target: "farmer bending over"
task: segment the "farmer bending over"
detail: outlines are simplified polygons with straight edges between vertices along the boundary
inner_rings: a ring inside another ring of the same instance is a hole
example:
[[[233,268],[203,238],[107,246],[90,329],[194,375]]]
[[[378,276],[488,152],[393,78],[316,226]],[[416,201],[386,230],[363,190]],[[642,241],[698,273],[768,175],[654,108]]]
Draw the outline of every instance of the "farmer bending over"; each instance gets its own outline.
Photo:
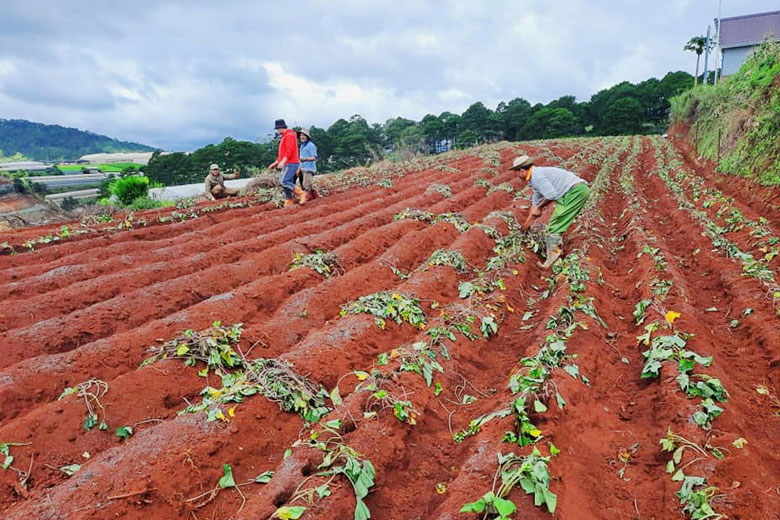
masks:
[[[219,165],[215,163],[210,165],[210,170],[205,179],[205,191],[207,199],[212,200],[228,197],[237,196],[240,190],[237,188],[229,188],[225,187],[224,182],[227,179],[236,179],[240,176],[238,172],[231,175],[223,175],[220,171]]]
[[[568,229],[587,201],[589,197],[590,192],[586,181],[575,174],[561,168],[533,166],[533,159],[526,155],[514,159],[512,169],[523,172],[524,179],[529,182],[532,189],[532,205],[529,215],[523,224],[521,229],[528,230],[535,219],[541,215],[543,207],[554,200],[555,207],[547,227],[545,240],[546,244],[546,261],[538,266],[544,269],[549,269],[556,260],[563,254],[562,245],[562,234]]]

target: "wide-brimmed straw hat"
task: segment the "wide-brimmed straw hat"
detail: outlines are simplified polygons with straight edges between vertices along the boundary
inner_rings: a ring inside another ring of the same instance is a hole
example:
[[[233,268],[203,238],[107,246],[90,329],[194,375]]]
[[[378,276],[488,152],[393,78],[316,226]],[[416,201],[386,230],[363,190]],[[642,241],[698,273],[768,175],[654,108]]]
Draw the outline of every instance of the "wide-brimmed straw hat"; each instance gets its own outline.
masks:
[[[533,159],[527,155],[523,155],[515,158],[512,165],[511,170],[518,170],[527,167],[531,166],[535,163]]]
[[[298,132],[299,134],[303,134],[304,135],[309,139],[311,139],[310,132],[311,131],[307,128],[301,128]]]

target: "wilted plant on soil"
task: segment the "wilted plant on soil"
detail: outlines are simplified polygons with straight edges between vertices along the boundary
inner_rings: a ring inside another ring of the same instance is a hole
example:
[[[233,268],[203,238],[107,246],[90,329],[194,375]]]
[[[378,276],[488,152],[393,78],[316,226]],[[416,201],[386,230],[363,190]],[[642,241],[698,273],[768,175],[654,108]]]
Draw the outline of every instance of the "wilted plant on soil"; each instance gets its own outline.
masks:
[[[451,188],[447,184],[432,183],[426,189],[426,193],[437,193],[441,194],[445,198],[449,198],[452,194]]]
[[[290,363],[283,360],[259,358],[245,364],[245,370],[221,375],[222,387],[218,389],[208,386],[200,393],[204,397],[199,405],[190,405],[180,413],[195,413],[206,410],[208,421],[219,420],[227,422],[235,415],[235,407],[247,397],[260,394],[270,401],[277,403],[282,410],[297,413],[308,423],[316,422],[331,410],[324,404],[329,397],[325,389],[317,387],[306,378],[294,372]],[[223,410],[223,406],[231,406],[227,411]]]
[[[367,313],[373,315],[376,325],[383,329],[386,327],[386,320],[391,319],[400,325],[405,321],[418,328],[424,328],[426,324],[426,314],[420,306],[420,301],[415,297],[391,291],[382,291],[374,294],[359,297],[357,300],[342,306],[341,315]]]
[[[456,251],[441,249],[434,251],[426,263],[430,266],[449,266],[460,272],[465,272],[468,268],[467,262],[460,251]]]
[[[140,366],[145,366],[161,359],[178,358],[183,359],[186,365],[194,366],[199,362],[206,364],[206,368],[200,371],[200,375],[205,376],[209,370],[215,370],[222,371],[242,368],[245,364],[242,356],[233,347],[238,345],[243,331],[243,324],[239,323],[224,327],[220,321],[215,321],[209,329],[198,332],[188,329],[175,338],[158,347],[153,346],[148,349],[154,354],[145,360]]]
[[[435,217],[434,222],[446,222],[451,224],[461,233],[466,231],[472,226],[463,215],[459,213],[453,213],[449,212],[447,213],[441,213]]]
[[[338,261],[337,255],[333,252],[325,252],[321,250],[317,250],[310,254],[296,253],[290,266],[290,271],[304,267],[308,267],[319,274],[329,277],[335,274],[339,274],[344,271]]]
[[[401,212],[394,215],[393,219],[396,221],[404,219],[412,219],[425,222],[432,222],[434,217],[433,213],[414,208],[406,208]]]
[[[514,188],[510,183],[506,182],[495,186],[491,186],[488,190],[488,194],[490,194],[497,191],[503,191],[507,193],[512,193],[514,190]]]
[[[108,392],[109,386],[107,382],[97,379],[91,379],[75,386],[66,388],[59,397],[58,400],[75,393],[77,397],[83,399],[87,412],[87,416],[83,423],[84,429],[89,430],[97,426],[101,430],[107,430],[108,426],[106,422],[106,413],[105,408],[100,400]]]

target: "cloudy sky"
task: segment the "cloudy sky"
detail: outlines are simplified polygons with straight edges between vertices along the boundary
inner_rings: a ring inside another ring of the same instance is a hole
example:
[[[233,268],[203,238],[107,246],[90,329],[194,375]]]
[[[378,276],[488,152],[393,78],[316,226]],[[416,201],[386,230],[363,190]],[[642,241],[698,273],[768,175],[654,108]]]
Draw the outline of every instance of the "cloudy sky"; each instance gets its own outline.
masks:
[[[75,127],[173,150],[188,150],[229,136],[252,140],[264,138],[278,116],[295,125],[327,127],[336,119],[358,113],[375,123],[398,115],[418,120],[427,113],[460,112],[477,100],[494,109],[498,102],[522,96],[532,102],[546,102],[569,93],[584,101],[598,90],[624,80],[635,82],[677,70],[693,71],[696,56],[681,49],[690,36],[704,33],[717,13],[718,0],[393,0],[245,1],[157,0],[3,0],[0,34],[0,118],[16,118]],[[778,0],[723,0],[723,17],[778,9]]]

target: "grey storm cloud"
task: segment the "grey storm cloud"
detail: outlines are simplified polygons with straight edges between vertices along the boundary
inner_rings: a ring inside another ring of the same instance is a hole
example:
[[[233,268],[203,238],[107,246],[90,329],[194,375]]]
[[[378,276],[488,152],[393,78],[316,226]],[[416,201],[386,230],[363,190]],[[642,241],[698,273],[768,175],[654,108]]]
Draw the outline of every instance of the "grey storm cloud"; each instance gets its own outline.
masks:
[[[275,118],[283,117],[293,124],[327,126],[338,118],[359,114],[376,123],[397,116],[419,119],[427,113],[460,112],[477,100],[492,108],[499,102],[522,96],[535,104],[573,93],[582,101],[597,91],[625,80],[636,82],[677,70],[692,71],[695,57],[681,48],[692,35],[702,34],[717,12],[716,0],[660,0],[656,2],[563,0],[428,1],[397,0],[392,2],[307,0],[294,3],[198,0],[114,2],[99,0],[5,0],[0,38],[0,117],[63,124],[170,149],[189,149],[230,136],[254,140],[266,137]],[[777,9],[776,0],[724,0],[724,16]]]

